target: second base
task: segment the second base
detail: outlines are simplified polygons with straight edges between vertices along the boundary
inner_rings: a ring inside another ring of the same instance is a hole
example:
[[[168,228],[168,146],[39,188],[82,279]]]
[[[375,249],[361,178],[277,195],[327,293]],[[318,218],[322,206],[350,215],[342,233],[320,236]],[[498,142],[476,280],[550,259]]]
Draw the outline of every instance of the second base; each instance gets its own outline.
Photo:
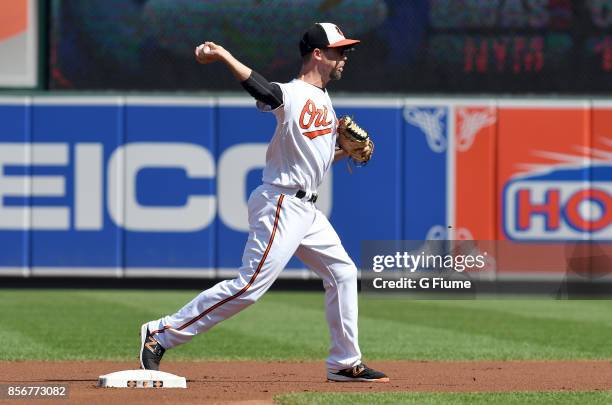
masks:
[[[186,388],[186,378],[160,371],[136,369],[138,370],[128,370],[120,371],[100,376],[98,382],[98,387],[111,388]]]

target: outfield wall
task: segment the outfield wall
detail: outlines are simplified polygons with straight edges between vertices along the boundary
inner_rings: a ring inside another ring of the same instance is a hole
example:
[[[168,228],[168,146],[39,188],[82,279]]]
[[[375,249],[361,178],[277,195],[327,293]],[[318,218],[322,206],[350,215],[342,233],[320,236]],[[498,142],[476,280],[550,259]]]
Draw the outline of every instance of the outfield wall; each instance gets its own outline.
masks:
[[[274,116],[256,111],[250,98],[225,97],[12,96],[0,98],[0,276],[221,277],[232,276],[240,265],[243,245],[247,237],[246,201],[251,190],[259,184],[267,145],[275,126]],[[495,277],[516,279],[555,278],[566,276],[566,240],[612,240],[612,103],[589,100],[542,100],[347,98],[335,98],[337,115],[350,114],[375,137],[376,149],[372,163],[349,174],[345,163],[337,164],[320,191],[319,208],[328,215],[352,257],[358,262],[362,240],[444,239],[509,240],[528,257],[542,251],[543,243],[551,249],[542,259],[514,265],[513,257],[495,257],[502,266]],[[303,278],[312,277],[295,258],[280,277]]]

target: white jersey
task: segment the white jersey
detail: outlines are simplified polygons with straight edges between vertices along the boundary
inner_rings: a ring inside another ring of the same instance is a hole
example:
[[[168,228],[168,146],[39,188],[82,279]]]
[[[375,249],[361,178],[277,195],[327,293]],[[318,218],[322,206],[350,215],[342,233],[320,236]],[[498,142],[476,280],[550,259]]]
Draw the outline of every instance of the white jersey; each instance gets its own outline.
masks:
[[[279,83],[283,96],[283,105],[271,110],[269,106],[257,101],[257,107],[262,111],[273,111],[277,119],[277,126],[273,137],[268,147],[266,157],[266,166],[263,172],[263,182],[277,186],[304,190],[308,193],[315,193],[333,162],[335,150],[337,119],[327,91],[298,79],[295,79],[288,83]]]

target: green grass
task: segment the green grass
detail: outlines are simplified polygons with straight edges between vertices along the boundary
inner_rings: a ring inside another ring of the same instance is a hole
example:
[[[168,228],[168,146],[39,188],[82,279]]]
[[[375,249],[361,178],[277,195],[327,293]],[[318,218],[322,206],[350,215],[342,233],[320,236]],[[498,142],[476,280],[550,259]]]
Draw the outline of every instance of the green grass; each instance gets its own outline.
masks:
[[[435,360],[578,359],[612,359],[612,301],[550,301],[542,300],[422,301],[391,299],[378,299],[360,296],[360,344],[366,360],[402,359]],[[22,290],[0,289],[0,312],[3,326],[0,330],[0,342],[11,350],[0,350],[0,360],[135,360],[138,344],[138,334],[141,323],[173,312],[197,295],[196,291]],[[270,292],[254,305],[185,345],[178,347],[167,354],[168,360],[231,359],[278,360],[323,360],[326,356],[329,342],[324,313],[324,298],[322,293]],[[110,346],[113,350],[99,350]]]
[[[544,392],[522,393],[513,392],[509,393],[374,393],[370,394],[360,393],[305,393],[281,395],[274,398],[276,402],[282,405],[316,405],[320,404],[383,405],[387,404],[392,405],[398,404],[443,405],[447,404],[458,405],[464,404],[477,405],[499,404],[504,405],[520,405],[532,403],[556,405],[585,403],[594,404],[608,404],[612,402],[612,392]]]

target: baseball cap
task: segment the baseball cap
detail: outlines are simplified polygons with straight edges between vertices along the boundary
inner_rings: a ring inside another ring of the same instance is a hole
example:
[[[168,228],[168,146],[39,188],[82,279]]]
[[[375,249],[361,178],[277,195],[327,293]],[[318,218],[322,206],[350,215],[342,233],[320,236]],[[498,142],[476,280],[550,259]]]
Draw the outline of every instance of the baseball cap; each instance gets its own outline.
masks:
[[[302,57],[317,48],[321,49],[339,47],[349,47],[357,44],[361,41],[353,39],[347,39],[337,25],[330,23],[316,23],[305,32],[300,42],[300,50]]]

